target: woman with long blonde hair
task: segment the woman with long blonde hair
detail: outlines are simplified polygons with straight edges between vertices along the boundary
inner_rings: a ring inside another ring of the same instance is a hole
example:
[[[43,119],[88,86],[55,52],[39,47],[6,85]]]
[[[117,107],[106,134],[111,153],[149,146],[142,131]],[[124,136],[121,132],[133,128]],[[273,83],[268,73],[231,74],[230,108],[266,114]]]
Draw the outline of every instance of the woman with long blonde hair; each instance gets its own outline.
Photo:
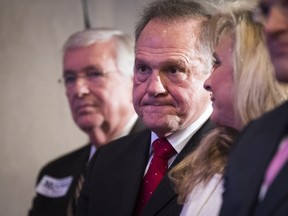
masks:
[[[175,185],[175,189],[178,194],[178,202],[184,206],[180,215],[207,216],[211,216],[218,215],[222,201],[221,195],[223,191],[223,176],[231,146],[240,130],[250,121],[259,117],[266,112],[281,104],[287,97],[287,87],[278,84],[274,77],[273,68],[268,54],[263,36],[263,28],[261,24],[253,22],[251,12],[253,8],[250,3],[235,6],[234,2],[234,6],[212,17],[207,33],[210,46],[213,51],[214,61],[213,71],[210,76],[205,82],[204,87],[211,92],[211,99],[213,106],[213,112],[211,116],[211,121],[215,123],[218,127],[211,131],[201,142],[196,150],[189,155],[179,164],[170,171],[169,176]]]

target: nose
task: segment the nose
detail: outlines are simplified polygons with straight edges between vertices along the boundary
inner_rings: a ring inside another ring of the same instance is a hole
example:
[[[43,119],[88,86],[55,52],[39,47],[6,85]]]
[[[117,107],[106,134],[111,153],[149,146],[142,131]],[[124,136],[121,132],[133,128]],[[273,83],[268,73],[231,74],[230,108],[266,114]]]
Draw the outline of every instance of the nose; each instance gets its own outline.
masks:
[[[82,78],[78,78],[76,81],[75,86],[75,92],[77,96],[78,97],[80,98],[90,93],[90,90],[88,84],[86,80]]]
[[[203,86],[207,91],[211,91],[211,78],[210,80],[211,74],[205,81]]]
[[[287,13],[285,16],[281,11],[281,9],[275,6],[271,8],[270,14],[269,14],[265,23],[264,26],[265,33],[268,35],[270,34],[274,34],[286,29],[288,24],[287,23],[286,19]]]
[[[149,95],[156,96],[167,93],[167,91],[165,87],[165,84],[162,79],[164,79],[163,78],[159,72],[160,71],[153,71],[149,79],[148,87],[147,92]]]

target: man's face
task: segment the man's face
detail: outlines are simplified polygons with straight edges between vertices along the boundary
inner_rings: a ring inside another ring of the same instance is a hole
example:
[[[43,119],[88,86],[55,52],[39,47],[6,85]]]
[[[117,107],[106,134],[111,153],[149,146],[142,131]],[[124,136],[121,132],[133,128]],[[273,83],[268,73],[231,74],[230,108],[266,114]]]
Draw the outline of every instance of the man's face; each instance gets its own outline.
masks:
[[[145,27],[136,43],[135,55],[133,101],[134,107],[137,113],[146,125],[159,136],[166,136],[178,130],[185,128],[195,121],[204,111],[209,103],[209,95],[203,87],[203,83],[209,74],[204,72],[204,61],[199,55],[197,46],[200,29],[199,30],[200,21],[194,20],[183,20],[176,23],[170,22],[166,22],[156,19],[152,19]]]
[[[132,78],[128,78],[120,74],[115,61],[115,43],[107,41],[107,42],[97,43],[87,47],[67,51],[64,55],[63,68],[63,72],[66,88],[66,93],[70,106],[74,120],[81,129],[87,132],[98,129],[108,134],[112,131],[118,130],[124,114],[132,108],[127,109],[127,107],[132,107]]]
[[[264,24],[264,28],[266,36],[268,46],[273,64],[274,64],[276,76],[279,81],[288,82],[288,17],[287,19],[288,13],[288,0],[262,0],[260,3],[260,7],[263,12],[263,14],[267,16]]]

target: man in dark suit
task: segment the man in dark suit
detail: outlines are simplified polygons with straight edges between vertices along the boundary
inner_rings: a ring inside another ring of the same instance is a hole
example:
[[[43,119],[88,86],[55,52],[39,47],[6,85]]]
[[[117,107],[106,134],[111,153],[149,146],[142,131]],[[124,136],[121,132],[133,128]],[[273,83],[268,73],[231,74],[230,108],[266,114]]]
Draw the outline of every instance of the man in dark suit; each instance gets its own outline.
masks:
[[[124,137],[114,141],[96,152],[89,167],[89,171],[80,196],[76,216],[93,215],[102,216],[161,215],[165,216],[172,215],[179,215],[182,206],[177,204],[177,196],[167,176],[167,167],[171,167],[180,162],[188,152],[192,151],[206,132],[212,128],[209,119],[211,112],[210,97],[203,87],[203,83],[209,75],[211,64],[209,52],[205,47],[205,43],[201,43],[203,28],[210,16],[206,12],[202,6],[192,1],[178,0],[154,1],[146,7],[142,18],[136,28],[136,37],[134,75],[133,102],[136,111],[139,117],[150,130]],[[166,143],[163,151],[173,152],[174,156],[162,158],[157,155],[158,149],[162,142]],[[157,160],[163,162],[166,173],[158,170],[151,174],[151,167],[158,169],[155,165]],[[147,195],[145,189],[148,184],[149,188],[152,182],[156,189],[147,193],[152,196],[148,199],[142,197],[142,192]],[[148,200],[142,209],[143,200]],[[156,179],[161,181],[154,185]],[[165,177],[157,179],[160,175]]]
[[[243,132],[238,140],[235,144],[235,149],[232,151],[225,176],[223,203],[220,214],[222,216],[288,216],[288,155],[286,150],[288,146],[287,138],[288,136],[288,101],[282,105],[259,119],[251,123]],[[288,22],[287,15],[288,13],[287,0],[282,1],[276,0],[261,0],[258,9],[254,15],[255,19],[263,23],[268,46],[273,65],[274,65],[276,78],[281,82],[288,83]]]
[[[128,36],[119,31],[105,28],[98,28],[78,32],[72,35],[67,41],[64,46],[63,67],[63,79],[66,90],[66,93],[75,123],[89,136],[90,143],[80,149],[59,158],[49,163],[43,168],[38,176],[36,188],[37,195],[34,199],[32,208],[29,213],[30,216],[55,216],[74,215],[77,197],[76,193],[82,180],[89,160],[97,149],[115,139],[131,133],[142,131],[146,127],[138,119],[132,104],[132,80],[134,55],[133,44]]]

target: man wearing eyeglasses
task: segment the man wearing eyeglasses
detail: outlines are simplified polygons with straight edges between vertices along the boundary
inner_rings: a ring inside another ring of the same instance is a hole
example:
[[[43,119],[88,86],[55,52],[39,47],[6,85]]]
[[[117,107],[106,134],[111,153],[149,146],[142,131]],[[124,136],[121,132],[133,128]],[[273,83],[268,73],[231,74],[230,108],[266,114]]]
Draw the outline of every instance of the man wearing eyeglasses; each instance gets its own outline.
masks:
[[[98,28],[78,32],[69,37],[64,46],[63,61],[63,84],[65,85],[66,93],[74,121],[80,129],[88,135],[89,139],[89,144],[73,152],[59,158],[51,162],[42,169],[37,179],[36,192],[37,194],[33,202],[33,206],[29,213],[30,216],[53,216],[74,215],[77,202],[87,164],[97,149],[113,140],[125,135],[136,132],[141,131],[146,127],[139,121],[132,104],[132,87],[134,55],[133,44],[128,36],[119,31],[105,28]]]
[[[232,153],[230,158],[225,176],[225,191],[223,195],[223,204],[221,209],[220,216],[288,216],[288,101],[282,105],[271,112],[250,124],[244,131],[235,144],[235,148]],[[273,64],[275,68],[275,76],[279,82],[288,83],[288,0],[261,0],[257,9],[254,15],[255,20],[263,23],[265,35]]]

